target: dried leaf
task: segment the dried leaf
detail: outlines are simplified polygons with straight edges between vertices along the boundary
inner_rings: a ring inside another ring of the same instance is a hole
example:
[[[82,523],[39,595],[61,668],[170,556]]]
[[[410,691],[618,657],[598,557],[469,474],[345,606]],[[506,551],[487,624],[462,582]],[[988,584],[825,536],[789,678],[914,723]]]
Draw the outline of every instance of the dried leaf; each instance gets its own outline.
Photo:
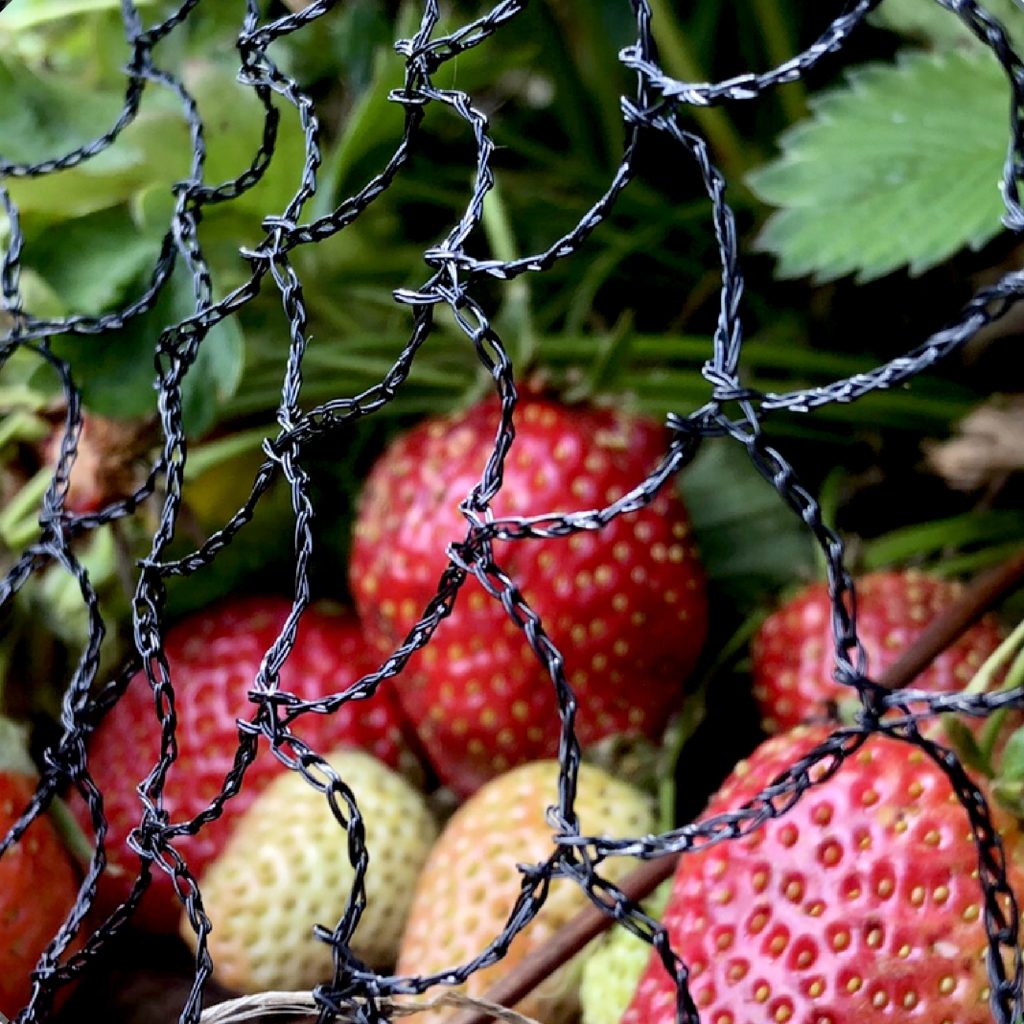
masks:
[[[981,405],[960,423],[957,435],[950,440],[925,446],[927,464],[952,487],[964,491],[978,490],[1024,468],[1024,395],[1013,395],[994,399]]]

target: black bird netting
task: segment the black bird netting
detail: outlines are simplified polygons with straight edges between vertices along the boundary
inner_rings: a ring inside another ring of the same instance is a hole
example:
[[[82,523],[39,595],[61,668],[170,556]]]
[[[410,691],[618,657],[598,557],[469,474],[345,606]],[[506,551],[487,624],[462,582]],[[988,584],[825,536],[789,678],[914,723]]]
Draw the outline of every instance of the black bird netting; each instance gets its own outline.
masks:
[[[958,349],[1024,297],[1024,272],[1012,272],[980,291],[947,325],[905,354],[868,372],[808,390],[763,394],[741,383],[743,278],[733,215],[725,199],[726,184],[701,136],[687,126],[689,107],[756,101],[765,91],[800,78],[842,50],[880,0],[852,1],[807,50],[768,72],[711,83],[677,82],[659,67],[647,0],[630,0],[637,37],[619,56],[636,77],[635,93],[621,102],[627,142],[615,176],[572,230],[541,252],[512,260],[476,259],[467,251],[493,184],[489,121],[467,93],[434,84],[439,69],[462,52],[500,39],[502,28],[525,9],[528,0],[501,0],[479,18],[440,36],[438,0],[424,0],[416,34],[395,44],[405,61],[405,83],[388,98],[404,109],[404,130],[387,163],[355,193],[315,220],[305,215],[318,186],[319,124],[313,100],[271,57],[272,43],[330,14],[335,0],[317,0],[301,11],[266,21],[256,0],[247,0],[237,37],[239,80],[254,91],[265,111],[262,140],[247,169],[232,181],[209,182],[204,170],[206,128],[184,83],[160,65],[160,45],[201,5],[187,0],[165,20],[149,25],[131,0],[122,0],[123,29],[130,48],[122,113],[87,144],[30,166],[0,158],[0,175],[7,179],[52,175],[86,162],[112,146],[153,91],[176,95],[192,136],[191,172],[174,186],[174,211],[147,288],[125,308],[107,314],[41,318],[25,305],[20,270],[23,242],[17,205],[0,185],[10,229],[0,268],[3,309],[9,319],[1,344],[4,361],[20,350],[46,363],[62,384],[68,407],[59,457],[41,506],[41,536],[26,549],[0,585],[0,603],[8,603],[31,576],[54,562],[77,580],[89,617],[91,634],[64,692],[59,741],[49,748],[35,797],[0,846],[8,851],[61,790],[73,786],[89,804],[98,841],[73,911],[42,957],[21,1022],[46,1020],[59,989],[84,972],[103,947],[124,929],[155,872],[168,873],[198,937],[195,985],[180,1014],[183,1022],[198,1021],[211,964],[201,892],[174,842],[208,825],[237,791],[263,737],[276,757],[326,795],[338,820],[348,831],[356,880],[345,912],[334,929],[319,936],[335,950],[335,972],[314,993],[324,1023],[341,1011],[364,1022],[381,1019],[381,1000],[459,982],[497,959],[540,909],[550,878],[572,878],[592,901],[653,944],[678,984],[678,1020],[699,1021],[685,965],[674,955],[663,929],[598,874],[602,858],[617,853],[646,859],[742,837],[785,810],[878,731],[917,746],[948,777],[968,816],[978,845],[993,1020],[1010,1024],[1024,1012],[1017,908],[985,800],[952,753],[921,735],[919,721],[945,710],[983,716],[1002,706],[1024,707],[1024,691],[958,697],[886,690],[866,676],[842,544],[782,453],[766,443],[761,424],[774,413],[803,413],[901,384]],[[559,653],[513,581],[493,559],[492,542],[569,537],[649,504],[692,459],[704,438],[731,437],[814,535],[827,557],[837,678],[860,695],[859,724],[838,731],[749,804],[657,837],[610,840],[581,835],[573,804],[581,753],[574,731],[575,701]],[[367,863],[359,807],[343,781],[291,731],[303,714],[326,714],[388,686],[413,653],[427,644],[471,574],[504,608],[549,673],[562,718],[555,854],[529,874],[505,932],[472,961],[429,977],[382,976],[366,968],[347,947],[364,908]],[[606,508],[523,518],[496,518],[491,509],[513,441],[517,394],[514,368],[477,292],[486,281],[507,282],[579,254],[636,175],[638,151],[653,134],[667,137],[703,179],[721,259],[721,288],[717,330],[705,365],[706,405],[668,417],[672,440],[655,472]],[[302,454],[309,445],[384,407],[399,393],[446,306],[493,379],[501,410],[493,454],[463,504],[466,536],[452,548],[436,594],[404,641],[377,671],[327,699],[309,703],[279,689],[278,678],[308,602],[313,510]],[[252,684],[253,712],[220,795],[193,821],[168,821],[160,796],[175,755],[174,682],[164,653],[162,620],[168,578],[189,576],[209,566],[250,520],[262,497],[281,478],[290,488],[294,513],[294,609]],[[469,202],[446,236],[422,254],[429,271],[420,289],[395,291],[394,301],[409,308],[410,339],[376,386],[308,408],[302,405],[303,361],[309,342],[303,287],[292,254],[343,231],[384,194],[411,157],[430,105],[446,107],[471,128],[477,155]],[[196,551],[175,561],[166,556],[181,507],[186,451],[182,414],[182,387],[210,330],[263,292],[277,290],[290,332],[275,436],[264,441],[265,456],[246,505]],[[102,347],[105,335],[152,308],[178,266],[193,280],[193,310],[154,339],[162,449],[139,491],[92,514],[73,514],[64,507],[82,423],[80,395],[69,365],[52,351],[50,339],[70,333]],[[162,739],[159,761],[140,768],[140,818],[131,839],[142,864],[128,903],[97,926],[85,924],[105,862],[102,796],[90,777],[85,742],[140,667],[152,686]],[[237,200],[259,182],[273,160],[282,112],[298,119],[306,140],[300,183],[287,206],[265,217],[263,242],[246,251],[249,279],[219,300],[197,230],[205,208]],[[113,682],[98,679],[104,623],[95,591],[74,542],[99,526],[131,515],[147,500],[162,503],[149,552],[139,563],[133,606],[135,658]],[[1008,229],[1024,231],[1024,66],[999,22],[972,0],[938,0],[984,44],[1006,72],[1010,137],[1002,184]]]

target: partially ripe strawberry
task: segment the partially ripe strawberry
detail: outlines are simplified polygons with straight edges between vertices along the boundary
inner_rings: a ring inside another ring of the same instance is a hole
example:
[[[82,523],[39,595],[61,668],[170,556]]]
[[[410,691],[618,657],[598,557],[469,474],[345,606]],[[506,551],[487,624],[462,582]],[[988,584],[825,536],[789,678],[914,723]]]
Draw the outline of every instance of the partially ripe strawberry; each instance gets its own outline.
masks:
[[[487,783],[463,805],[449,821],[422,872],[402,940],[397,972],[401,975],[425,975],[460,965],[476,956],[501,933],[521,889],[522,877],[515,864],[542,862],[553,852],[552,829],[544,814],[557,797],[558,762],[549,760],[523,765]],[[583,834],[634,836],[650,833],[654,823],[652,804],[642,792],[585,763],[580,769],[576,808]],[[554,880],[546,902],[536,919],[513,940],[503,961],[471,975],[463,991],[477,998],[589,903],[581,888],[567,879]],[[548,979],[516,1007],[522,1013],[550,1024],[566,1019],[576,1006],[580,961],[579,956]],[[628,858],[612,858],[602,863],[600,872],[613,881],[619,880],[636,865]],[[448,1014],[437,1011],[416,1015],[426,1024],[447,1018]]]
[[[50,818],[44,815],[35,820],[22,837],[0,859],[0,1012],[12,1019],[27,1003],[31,994],[30,975],[43,951],[53,938],[76,902],[79,882],[74,866]],[[10,721],[0,720],[0,838],[8,833],[33,796],[37,782],[33,766],[23,748],[19,730]]]
[[[316,923],[332,929],[343,913],[355,878],[346,830],[336,821],[323,794],[313,789],[299,774],[290,772],[274,780],[239,820],[228,843],[199,880],[205,908],[213,927],[208,941],[217,982],[239,993],[309,989],[333,976],[332,949],[313,935]],[[325,757],[353,793],[365,827],[364,839],[370,858],[365,884],[367,904],[350,945],[354,954],[378,969],[393,964],[418,874],[436,835],[436,826],[423,797],[404,778],[364,752],[338,750]],[[179,931],[194,950],[197,937],[183,914]]]
[[[167,632],[165,646],[176,696],[178,754],[164,788],[164,804],[172,822],[186,820],[201,812],[221,789],[238,745],[237,719],[249,719],[256,709],[248,697],[263,658],[290,613],[290,602],[278,597],[250,597],[230,601],[186,619]],[[138,856],[126,845],[129,832],[138,825],[142,811],[136,787],[159,755],[159,729],[149,683],[140,673],[93,735],[89,748],[89,768],[104,797],[104,808],[111,830],[107,838],[110,869],[102,876],[100,901],[107,910],[124,900],[138,871]],[[342,689],[378,666],[353,614],[313,605],[303,614],[294,648],[281,673],[280,688],[310,700]],[[399,712],[390,691],[382,687],[372,700],[346,703],[333,715],[306,714],[293,725],[295,733],[320,753],[342,745],[364,749],[395,768],[412,760],[403,738]],[[261,753],[247,771],[241,791],[226,804],[222,817],[204,827],[196,837],[180,837],[174,843],[194,873],[200,873],[223,846],[238,817],[274,776],[285,769],[261,741]],[[174,932],[181,907],[167,875],[157,868],[135,921],[144,927],[159,932]],[[74,804],[81,825],[91,833],[90,814],[81,802]]]
[[[583,966],[580,985],[581,1024],[618,1024],[629,1003],[650,957],[650,945],[624,927],[616,924],[599,940],[588,954]],[[642,904],[644,912],[656,919],[660,919],[671,892],[671,880],[661,884]]]
[[[578,735],[585,745],[614,734],[659,736],[671,712],[679,706],[685,682],[701,650],[707,627],[705,584],[683,502],[666,488],[650,507],[616,518],[604,530],[561,539],[494,542],[494,558],[512,577],[566,659],[566,674],[579,700]],[[508,767],[557,753],[559,728],[553,683],[504,609],[471,578],[427,647],[413,658],[398,685],[399,697],[442,780],[463,796]],[[464,538],[467,524],[457,507],[478,480],[493,449],[500,414],[493,398],[457,415],[426,421],[396,441],[373,468],[361,499],[351,563],[351,585],[368,632],[387,651],[402,640],[434,594],[447,559],[446,546]],[[517,406],[515,440],[505,463],[503,488],[492,505],[496,517],[599,508],[621,496],[651,472],[666,447],[662,427],[615,410],[568,407],[528,396]]]
[[[885,1024],[908,1020],[920,1024],[988,1024],[991,1020],[982,891],[977,877],[978,855],[966,813],[956,800],[947,778],[922,751],[906,743],[875,734],[828,780],[807,791],[791,810],[744,838],[726,841],[680,858],[663,921],[673,948],[691,970],[691,991],[703,1020],[719,1024],[766,1022],[801,1024]],[[825,727],[802,727],[767,741],[748,760],[740,763],[707,808],[707,816],[738,808],[829,734]],[[675,1020],[675,985],[653,954],[622,1024],[672,1024]],[[1018,823],[992,808],[1009,860],[1011,886],[1022,894],[1024,855]]]
[[[820,719],[834,714],[837,703],[857,698],[856,692],[833,681],[833,645],[831,629],[831,607],[826,584],[817,582],[805,589],[763,622],[752,644],[753,691],[763,717],[763,727],[769,732],[785,730],[807,719]],[[857,581],[857,629],[869,659],[869,671],[874,679],[892,665],[915,641],[931,621],[955,603],[963,591],[962,584],[914,571],[873,573]],[[963,689],[986,658],[996,649],[1004,636],[995,617],[990,614],[968,630],[913,681],[913,687],[934,692],[949,692]]]

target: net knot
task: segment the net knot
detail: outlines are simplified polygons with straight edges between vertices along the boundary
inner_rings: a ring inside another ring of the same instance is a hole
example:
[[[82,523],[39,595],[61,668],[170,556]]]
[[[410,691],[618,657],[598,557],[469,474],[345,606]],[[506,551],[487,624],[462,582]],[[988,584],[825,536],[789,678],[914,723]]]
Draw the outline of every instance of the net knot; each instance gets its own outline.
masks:
[[[444,294],[435,285],[433,288],[420,290],[403,288],[393,290],[392,294],[395,301],[406,305],[419,306],[436,305],[445,301]]]
[[[164,808],[158,811],[149,809],[141,823],[128,833],[127,842],[130,848],[140,856],[148,860],[159,861],[161,854],[166,850],[164,840],[168,827],[168,814]]]
[[[430,102],[430,98],[424,94],[417,91],[404,88],[397,88],[392,90],[388,94],[388,100],[406,107],[421,107],[425,106]]]
[[[861,703],[861,707],[857,717],[858,724],[866,730],[872,731],[878,729],[882,717],[889,709],[888,698],[892,695],[890,690],[862,673],[839,670],[835,675],[837,681],[854,689]]]
[[[756,389],[736,384],[724,383],[713,387],[712,396],[715,401],[720,403],[739,402],[756,402],[762,397],[762,393]]]
[[[469,269],[476,266],[476,262],[471,257],[464,253],[455,251],[439,246],[427,248],[423,254],[424,262],[438,269],[451,266]]]
[[[296,222],[291,218],[281,215],[268,215],[262,220],[261,225],[263,229],[269,232],[274,232],[280,237],[294,234],[298,228]]]

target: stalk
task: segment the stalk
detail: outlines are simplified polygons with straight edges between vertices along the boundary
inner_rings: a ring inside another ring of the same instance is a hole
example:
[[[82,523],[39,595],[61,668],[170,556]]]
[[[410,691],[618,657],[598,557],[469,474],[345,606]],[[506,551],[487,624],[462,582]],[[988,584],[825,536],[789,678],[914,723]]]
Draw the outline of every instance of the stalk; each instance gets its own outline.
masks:
[[[649,0],[652,13],[652,29],[664,67],[675,77],[685,82],[698,83],[706,81],[707,77],[691,47],[667,0]],[[746,168],[744,156],[745,144],[727,115],[719,107],[689,107],[689,111],[706,135],[719,159],[726,177],[739,184]]]
[[[518,354],[515,364],[524,368],[531,364],[537,347],[537,335],[533,320],[528,279],[525,274],[508,282],[506,299],[503,309],[510,327],[516,334],[515,350]],[[518,251],[510,218],[499,183],[495,181],[483,205],[482,224],[490,246],[495,257],[505,263],[517,259]]]
[[[773,66],[779,66],[794,56],[796,44],[778,0],[753,0],[753,5],[767,55]],[[806,87],[801,79],[779,88],[779,100],[788,121],[794,123],[805,117],[808,111]]]

